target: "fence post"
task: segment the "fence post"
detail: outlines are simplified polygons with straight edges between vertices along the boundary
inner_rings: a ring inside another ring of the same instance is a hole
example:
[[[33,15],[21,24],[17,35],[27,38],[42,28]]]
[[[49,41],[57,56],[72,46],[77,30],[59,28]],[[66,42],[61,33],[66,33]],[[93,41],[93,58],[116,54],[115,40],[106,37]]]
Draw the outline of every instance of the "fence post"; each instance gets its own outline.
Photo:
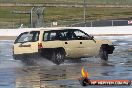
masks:
[[[90,24],[91,22],[91,27],[93,27],[93,22],[91,20]]]
[[[86,2],[87,1],[83,0],[83,6],[84,14],[83,12],[84,18],[84,25],[86,28]]]
[[[113,25],[113,19],[112,21],[112,27]]]

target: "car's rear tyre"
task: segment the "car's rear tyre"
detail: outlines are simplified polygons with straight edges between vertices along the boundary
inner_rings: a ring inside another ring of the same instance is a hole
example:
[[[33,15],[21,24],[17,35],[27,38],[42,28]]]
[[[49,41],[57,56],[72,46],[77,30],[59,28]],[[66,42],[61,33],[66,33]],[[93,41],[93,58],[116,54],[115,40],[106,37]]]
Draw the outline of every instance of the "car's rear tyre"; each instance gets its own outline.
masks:
[[[108,53],[106,49],[102,48],[101,47],[99,54],[99,55],[101,59],[101,60],[106,61],[108,61]]]
[[[51,58],[52,62],[58,65],[59,65],[64,62],[65,56],[64,51],[60,50],[54,50],[52,55]]]

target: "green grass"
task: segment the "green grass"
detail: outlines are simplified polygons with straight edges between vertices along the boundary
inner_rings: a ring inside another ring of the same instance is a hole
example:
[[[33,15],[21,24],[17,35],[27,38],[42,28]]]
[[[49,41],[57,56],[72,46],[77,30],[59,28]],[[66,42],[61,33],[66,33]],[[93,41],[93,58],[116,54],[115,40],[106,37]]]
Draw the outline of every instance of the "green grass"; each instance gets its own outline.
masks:
[[[112,18],[110,19],[115,18],[126,17],[130,17],[132,15],[131,10],[132,8],[98,8],[90,7],[92,8],[87,8],[86,11],[86,16],[87,20],[91,20],[104,19],[109,19],[106,17]],[[83,8],[46,8],[45,11],[45,19],[48,20],[64,20],[62,19],[68,20],[72,20],[77,19],[75,20],[83,19]]]
[[[59,25],[60,26],[69,24],[74,23],[82,22],[83,20],[83,8],[79,8],[71,7],[67,8],[63,7],[46,7],[44,13],[44,20],[46,24],[53,21],[57,21]],[[95,20],[108,19],[127,18],[132,16],[131,10],[132,8],[101,8],[101,7],[99,8],[91,7],[86,9],[86,17],[87,21]],[[25,14],[17,15],[19,14],[12,14],[12,11],[16,10],[17,12],[17,10],[24,11],[28,11],[32,8],[30,7],[0,7],[0,28],[7,27],[9,26],[6,26],[5,27],[6,22],[8,24],[12,24],[9,27],[14,23],[14,25],[15,25],[19,26],[20,24],[21,23],[22,23],[27,26],[29,26],[29,15]],[[63,22],[66,21],[65,23]]]
[[[83,20],[83,8],[78,8],[72,7],[66,8],[68,7],[46,7],[44,13],[44,20],[47,27],[47,23],[50,27],[50,23],[53,21],[57,21],[59,25],[59,26],[63,26],[74,23],[82,22]],[[17,15],[19,14],[12,14],[13,11],[28,11],[33,7],[0,7],[0,28],[10,28],[17,27],[22,23],[28,27],[29,25],[29,15],[25,14]],[[90,7],[86,9],[86,20],[89,21],[93,20],[110,19],[127,18],[131,17],[132,15],[131,8],[102,8]],[[31,3],[35,4],[39,3],[43,4],[44,3],[58,3],[75,4],[83,4],[83,0],[0,0],[0,3]],[[90,5],[91,4],[104,5],[132,5],[132,0],[86,0],[86,3]],[[16,26],[11,26],[14,25]],[[34,16],[33,18],[35,18]]]
[[[0,3],[83,3],[83,0],[0,0]],[[91,4],[123,4],[132,5],[132,0],[86,0],[86,3]]]

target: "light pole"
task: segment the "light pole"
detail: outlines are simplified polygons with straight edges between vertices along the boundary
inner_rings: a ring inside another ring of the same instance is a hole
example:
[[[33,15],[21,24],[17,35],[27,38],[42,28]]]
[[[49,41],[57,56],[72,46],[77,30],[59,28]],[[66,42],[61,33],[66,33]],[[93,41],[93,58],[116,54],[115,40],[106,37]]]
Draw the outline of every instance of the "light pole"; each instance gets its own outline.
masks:
[[[33,18],[32,20],[33,17],[33,13],[32,15],[34,7],[30,10],[30,26],[32,29],[33,25]]]
[[[83,4],[84,10],[84,24],[86,27],[86,1],[84,0]]]

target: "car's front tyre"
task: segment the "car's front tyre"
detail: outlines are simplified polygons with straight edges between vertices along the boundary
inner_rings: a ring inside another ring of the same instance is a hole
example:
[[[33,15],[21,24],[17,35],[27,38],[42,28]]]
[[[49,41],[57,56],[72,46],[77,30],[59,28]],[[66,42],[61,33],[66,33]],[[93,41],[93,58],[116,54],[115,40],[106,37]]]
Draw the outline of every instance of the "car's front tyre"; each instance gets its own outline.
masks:
[[[99,57],[100,55],[101,60],[106,61],[108,61],[108,53],[106,49],[102,48],[101,48],[99,52]]]

